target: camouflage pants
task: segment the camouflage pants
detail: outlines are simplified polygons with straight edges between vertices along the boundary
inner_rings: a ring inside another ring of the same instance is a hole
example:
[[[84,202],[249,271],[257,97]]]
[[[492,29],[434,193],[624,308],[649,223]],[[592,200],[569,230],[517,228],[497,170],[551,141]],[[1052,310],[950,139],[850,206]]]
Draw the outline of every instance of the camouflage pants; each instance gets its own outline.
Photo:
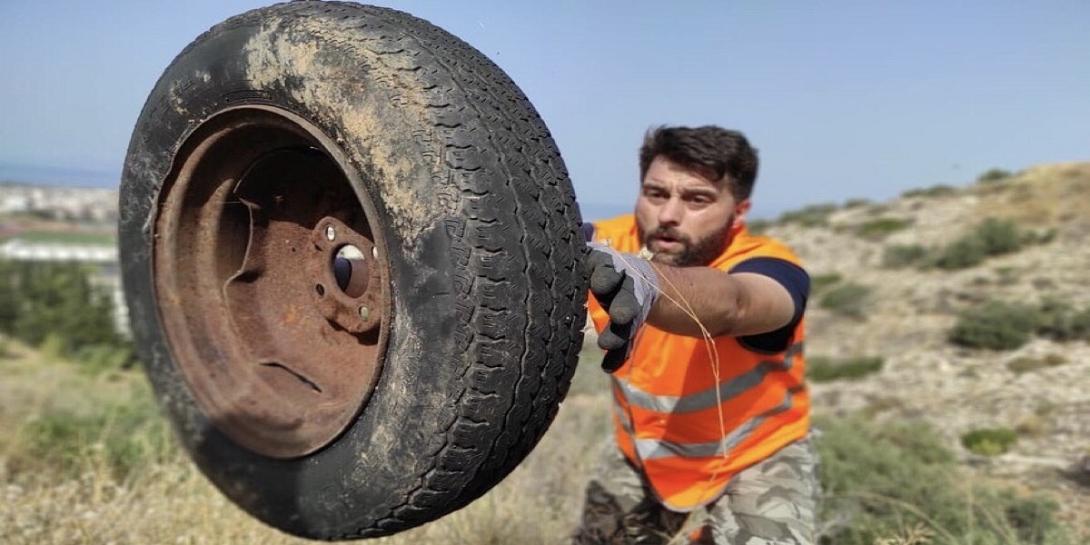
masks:
[[[814,543],[816,504],[820,486],[817,477],[817,457],[810,440],[806,438],[785,447],[769,458],[735,475],[726,488],[723,496],[706,508],[694,530],[683,536],[676,536],[686,525],[689,514],[673,512],[660,505],[636,468],[632,467],[610,439],[596,474],[588,484],[581,524],[572,539],[573,545],[672,544],[767,545],[810,545]]]

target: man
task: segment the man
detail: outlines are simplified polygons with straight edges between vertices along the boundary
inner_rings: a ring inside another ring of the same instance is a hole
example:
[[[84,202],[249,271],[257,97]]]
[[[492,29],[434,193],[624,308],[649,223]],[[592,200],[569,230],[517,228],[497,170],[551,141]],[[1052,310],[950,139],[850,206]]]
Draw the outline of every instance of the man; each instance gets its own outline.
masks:
[[[810,281],[795,255],[780,242],[748,233],[744,225],[759,161],[743,134],[713,126],[660,128],[649,132],[640,151],[641,188],[634,213],[584,227],[590,243],[591,316],[599,332],[599,346],[607,350],[602,367],[612,375],[614,433],[597,473],[587,486],[582,522],[573,539],[575,544],[687,542],[754,545],[814,543],[815,507],[817,493],[816,458],[809,439],[809,397],[803,381],[803,317]],[[691,511],[704,507],[707,515],[688,536],[675,537]]]

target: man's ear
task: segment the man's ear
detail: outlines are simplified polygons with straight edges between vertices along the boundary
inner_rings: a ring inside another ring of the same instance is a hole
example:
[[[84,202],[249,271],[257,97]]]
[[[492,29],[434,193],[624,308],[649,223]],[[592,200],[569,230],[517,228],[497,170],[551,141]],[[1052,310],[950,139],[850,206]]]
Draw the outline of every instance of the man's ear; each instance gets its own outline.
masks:
[[[739,228],[745,223],[745,220],[752,206],[752,201],[748,198],[736,204],[734,212],[734,219],[731,226],[733,230]]]

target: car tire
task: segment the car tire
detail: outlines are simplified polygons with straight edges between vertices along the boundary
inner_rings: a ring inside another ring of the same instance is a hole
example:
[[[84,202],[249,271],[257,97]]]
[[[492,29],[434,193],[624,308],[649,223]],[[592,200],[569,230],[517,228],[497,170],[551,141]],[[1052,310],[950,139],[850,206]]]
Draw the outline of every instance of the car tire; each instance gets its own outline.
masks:
[[[580,216],[566,168],[548,130],[528,100],[504,72],[474,48],[427,22],[393,10],[347,3],[293,2],[247,12],[213,27],[180,52],[155,85],[134,127],[120,189],[120,258],[133,338],[157,397],[197,467],[232,501],[263,522],[297,536],[328,540],[384,536],[419,525],[467,505],[499,482],[530,452],[552,421],[570,383],[582,342],[586,296]],[[369,260],[365,292],[350,293],[336,270],[323,270],[342,233],[350,233],[361,259]]]

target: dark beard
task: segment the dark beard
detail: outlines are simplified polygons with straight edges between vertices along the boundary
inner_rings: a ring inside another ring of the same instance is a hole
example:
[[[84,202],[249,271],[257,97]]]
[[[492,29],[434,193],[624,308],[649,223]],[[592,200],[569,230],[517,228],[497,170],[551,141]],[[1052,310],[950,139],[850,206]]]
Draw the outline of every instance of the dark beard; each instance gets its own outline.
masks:
[[[660,228],[649,234],[637,225],[638,234],[641,245],[647,247],[649,251],[653,251],[648,245],[648,239],[658,236],[667,236],[680,242],[685,246],[679,254],[655,253],[652,261],[678,267],[701,266],[707,266],[723,252],[729,242],[730,234],[730,227],[733,223],[734,218],[732,214],[722,229],[702,239],[694,241],[671,228]]]

